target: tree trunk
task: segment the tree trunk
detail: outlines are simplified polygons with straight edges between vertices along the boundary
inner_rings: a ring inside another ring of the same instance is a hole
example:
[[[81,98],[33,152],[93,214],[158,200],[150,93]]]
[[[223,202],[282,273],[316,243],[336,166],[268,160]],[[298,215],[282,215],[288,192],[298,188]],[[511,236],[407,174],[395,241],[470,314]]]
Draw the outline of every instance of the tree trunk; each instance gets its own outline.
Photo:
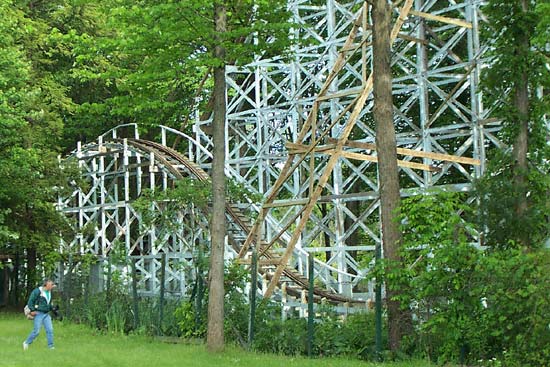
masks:
[[[398,248],[401,237],[399,225],[395,219],[398,214],[400,202],[400,192],[397,159],[395,131],[393,121],[392,80],[391,71],[391,42],[390,38],[391,26],[391,10],[386,0],[374,0],[372,7],[373,33],[373,65],[374,83],[373,87],[374,99],[374,119],[376,123],[376,141],[378,161],[380,206],[381,206],[382,240],[383,245],[384,257],[397,266],[401,260],[398,252]],[[393,300],[397,293],[386,284],[386,298],[389,328],[389,346],[391,351],[397,351],[400,347],[401,338],[409,324],[409,313],[401,311],[400,302]]]
[[[224,246],[226,230],[225,217],[225,175],[224,171],[225,157],[225,118],[226,114],[225,53],[222,37],[218,37],[217,44],[214,50],[214,56],[222,66],[214,67],[214,97],[213,120],[213,152],[212,177],[213,203],[211,223],[211,253],[209,279],[209,293],[207,339],[207,347],[209,351],[217,352],[224,350]],[[214,5],[214,14],[216,33],[223,34],[226,30],[226,7],[217,1]]]
[[[513,100],[513,104],[517,112],[518,131],[514,141],[512,154],[514,159],[514,182],[517,189],[517,198],[515,210],[518,218],[522,218],[528,208],[527,197],[527,181],[528,167],[527,162],[529,126],[529,85],[527,71],[524,70],[519,77],[514,83]],[[525,59],[525,63],[528,62],[527,57],[530,49],[529,34],[524,31],[518,38],[516,53]],[[529,5],[527,0],[521,0],[521,5],[523,13],[527,13],[529,9]],[[529,244],[529,234],[525,232],[520,239],[524,246]]]

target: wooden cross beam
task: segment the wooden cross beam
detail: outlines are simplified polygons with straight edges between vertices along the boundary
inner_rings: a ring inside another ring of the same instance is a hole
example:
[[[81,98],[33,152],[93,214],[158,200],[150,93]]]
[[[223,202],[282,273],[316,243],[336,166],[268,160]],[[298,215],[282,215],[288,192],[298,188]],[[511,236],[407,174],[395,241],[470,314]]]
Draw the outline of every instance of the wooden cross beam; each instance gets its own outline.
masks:
[[[452,162],[470,165],[474,165],[479,166],[481,163],[479,159],[458,156],[446,154],[431,152],[427,152],[410,149],[402,148],[396,148],[397,154],[407,156],[426,158],[442,161]],[[345,145],[351,148],[356,148],[376,151],[376,145],[372,143],[361,142],[357,141],[349,141],[349,139]],[[336,139],[330,138],[326,140],[330,143],[334,143]]]
[[[437,167],[420,163],[398,160],[398,166],[408,168],[436,172],[442,171]],[[348,159],[364,161],[378,162],[378,157],[376,156],[354,152],[342,151],[341,156]],[[293,154],[304,154],[309,150],[309,146],[295,143],[287,143],[286,145],[289,151]],[[314,148],[315,153],[327,154],[329,155],[336,154],[335,145],[325,145]]]

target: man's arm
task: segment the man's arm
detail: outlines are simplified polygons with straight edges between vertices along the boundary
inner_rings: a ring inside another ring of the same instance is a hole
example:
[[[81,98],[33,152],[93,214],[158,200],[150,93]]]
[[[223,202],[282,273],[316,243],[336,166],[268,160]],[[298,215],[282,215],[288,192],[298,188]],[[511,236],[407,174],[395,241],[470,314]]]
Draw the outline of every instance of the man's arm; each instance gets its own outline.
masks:
[[[32,291],[27,304],[28,306],[31,311],[36,311],[35,309],[36,301],[37,303],[37,298],[39,294],[36,289]]]

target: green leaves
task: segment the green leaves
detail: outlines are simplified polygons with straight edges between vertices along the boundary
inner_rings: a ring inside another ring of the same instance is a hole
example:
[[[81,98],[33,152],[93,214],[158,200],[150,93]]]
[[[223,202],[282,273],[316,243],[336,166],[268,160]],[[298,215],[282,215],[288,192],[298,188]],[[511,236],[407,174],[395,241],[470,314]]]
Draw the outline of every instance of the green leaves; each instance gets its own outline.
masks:
[[[550,7],[545,2],[538,2],[535,8],[532,1],[526,1],[528,8],[527,12],[522,9],[522,1],[512,0],[491,0],[484,8],[484,12],[487,16],[489,21],[484,26],[483,35],[494,40],[489,55],[492,60],[490,67],[484,70],[483,81],[485,104],[496,106],[491,115],[501,118],[505,123],[505,129],[501,135],[510,144],[517,133],[518,112],[512,102],[515,86],[522,77],[523,72],[527,73],[529,81],[531,111],[529,116],[532,127],[530,134],[538,134],[540,129],[546,130],[547,128],[539,124],[545,111],[549,110],[547,97],[545,103],[546,107],[541,110],[537,105],[538,99],[536,91],[538,87],[544,86],[548,87],[550,83],[550,74],[547,69],[548,59],[546,48],[550,26]],[[540,144],[534,144],[530,141],[530,151],[534,152],[542,148]]]
[[[152,1],[107,0],[100,3],[82,4],[77,8],[85,14],[96,14],[92,19],[86,18],[86,29],[73,22],[70,29],[61,30],[65,42],[70,44],[72,52],[68,58],[73,64],[69,75],[73,89],[72,98],[78,105],[74,113],[66,122],[66,132],[67,142],[85,138],[92,138],[107,128],[122,122],[136,122],[146,128],[162,124],[177,128],[183,123],[193,117],[198,104],[207,104],[212,90],[210,81],[199,91],[202,79],[209,74],[209,69],[224,64],[246,64],[259,54],[270,56],[280,55],[289,45],[288,33],[290,16],[286,9],[286,0],[269,1],[247,0],[227,3],[228,13],[228,28],[221,41],[227,50],[225,60],[218,60],[211,55],[220,35],[216,34],[213,21],[213,2],[203,0],[172,1],[168,2]]]
[[[530,205],[522,216],[517,215],[515,209],[522,198],[521,194],[522,188],[517,185],[513,178],[515,173],[513,166],[512,158],[508,152],[502,152],[494,156],[487,169],[487,173],[481,178],[475,182],[475,192],[479,200],[479,212],[475,218],[479,228],[485,228],[485,245],[501,247],[517,246],[521,238],[530,238],[529,246],[540,247],[550,234],[550,224],[546,218],[550,205],[548,194],[550,187],[550,178],[548,168],[543,163],[538,167],[532,167],[527,174],[528,201]]]
[[[388,286],[401,290],[401,300],[414,309],[417,323],[417,334],[415,338],[419,351],[442,363],[449,361],[458,361],[462,352],[467,361],[497,359],[508,365],[537,366],[550,352],[547,343],[550,333],[550,329],[539,326],[548,324],[544,320],[550,312],[550,253],[546,250],[532,250],[503,244],[482,251],[469,244],[468,234],[473,225],[467,220],[472,218],[471,211],[464,203],[466,198],[461,194],[435,193],[430,195],[409,198],[403,201],[402,210],[403,248],[402,257],[407,265],[404,271],[387,274]]]

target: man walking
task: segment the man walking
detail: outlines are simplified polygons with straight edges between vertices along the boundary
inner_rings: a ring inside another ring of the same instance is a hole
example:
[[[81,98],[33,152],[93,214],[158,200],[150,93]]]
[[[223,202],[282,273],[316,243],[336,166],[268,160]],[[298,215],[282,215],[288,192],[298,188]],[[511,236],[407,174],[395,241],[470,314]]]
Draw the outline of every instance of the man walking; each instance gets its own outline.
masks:
[[[46,279],[43,284],[43,285],[37,288],[32,291],[27,304],[31,311],[31,315],[34,315],[34,328],[27,338],[23,343],[23,349],[27,350],[29,346],[39,334],[42,324],[46,332],[47,341],[49,349],[54,349],[53,328],[51,317],[48,312],[52,310],[51,299],[51,291],[55,286],[54,282],[50,279]]]

